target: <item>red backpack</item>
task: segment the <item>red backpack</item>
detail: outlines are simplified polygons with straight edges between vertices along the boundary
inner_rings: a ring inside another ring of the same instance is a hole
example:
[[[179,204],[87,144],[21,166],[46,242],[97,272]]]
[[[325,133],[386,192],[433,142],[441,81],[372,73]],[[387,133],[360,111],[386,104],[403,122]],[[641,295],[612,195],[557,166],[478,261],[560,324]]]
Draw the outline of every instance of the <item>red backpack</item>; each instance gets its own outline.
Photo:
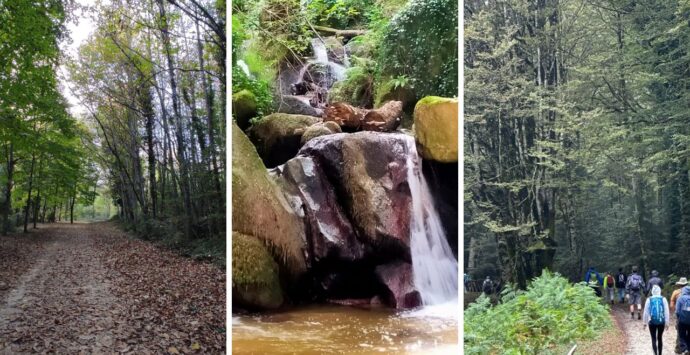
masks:
[[[612,276],[608,275],[606,277],[606,283],[607,287],[611,288],[614,287],[614,280]]]

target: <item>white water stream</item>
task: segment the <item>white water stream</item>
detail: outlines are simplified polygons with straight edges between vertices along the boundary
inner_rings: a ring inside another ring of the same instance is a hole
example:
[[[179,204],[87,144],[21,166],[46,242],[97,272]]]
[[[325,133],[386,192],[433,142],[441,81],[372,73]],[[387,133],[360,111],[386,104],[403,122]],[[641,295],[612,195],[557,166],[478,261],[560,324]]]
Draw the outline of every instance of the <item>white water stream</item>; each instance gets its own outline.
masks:
[[[424,305],[438,305],[446,303],[456,303],[458,296],[458,264],[449,245],[438,214],[434,207],[433,199],[426,181],[421,172],[421,162],[418,156],[414,139],[408,136],[406,140],[408,152],[407,164],[408,168],[408,180],[412,197],[411,236],[411,252],[415,287],[419,290]]]

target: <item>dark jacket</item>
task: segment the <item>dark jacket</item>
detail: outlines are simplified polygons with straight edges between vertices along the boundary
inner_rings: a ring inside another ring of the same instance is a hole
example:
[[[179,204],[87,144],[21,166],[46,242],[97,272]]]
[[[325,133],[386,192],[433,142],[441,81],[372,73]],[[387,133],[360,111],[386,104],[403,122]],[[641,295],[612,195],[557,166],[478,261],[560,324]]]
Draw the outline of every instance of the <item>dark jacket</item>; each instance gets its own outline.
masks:
[[[623,273],[621,272],[616,275],[616,288],[621,289],[625,289],[627,278],[627,276]]]
[[[648,280],[647,289],[647,293],[650,293],[654,285],[658,285],[663,291],[663,282],[661,278],[654,276],[656,277],[653,277]]]
[[[675,312],[679,323],[686,325],[690,325],[690,286],[685,286],[681,291],[681,296],[677,299],[675,307]]]

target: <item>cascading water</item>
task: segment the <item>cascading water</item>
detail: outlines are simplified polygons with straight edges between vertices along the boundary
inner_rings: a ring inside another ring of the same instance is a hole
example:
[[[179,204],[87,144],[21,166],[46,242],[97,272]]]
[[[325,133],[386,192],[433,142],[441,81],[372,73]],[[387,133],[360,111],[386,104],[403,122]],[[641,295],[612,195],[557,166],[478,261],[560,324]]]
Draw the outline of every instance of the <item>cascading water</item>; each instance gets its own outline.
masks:
[[[414,139],[408,136],[406,140],[408,153],[407,160],[407,175],[412,197],[411,236],[411,252],[413,268],[414,285],[420,293],[424,305],[436,305],[456,300],[458,296],[458,264],[449,245],[438,214],[434,208],[433,199],[426,181],[421,171],[421,162],[418,156]]]
[[[237,61],[237,65],[249,78],[253,78],[253,76],[250,71],[248,66],[245,61],[241,60],[239,60]]]
[[[326,65],[330,68],[330,72],[332,73],[334,81],[339,81],[344,79],[345,75],[346,67],[330,60],[328,56],[328,52],[325,44],[321,38],[314,38],[311,40],[311,44],[314,54],[314,58],[310,63],[318,63]]]

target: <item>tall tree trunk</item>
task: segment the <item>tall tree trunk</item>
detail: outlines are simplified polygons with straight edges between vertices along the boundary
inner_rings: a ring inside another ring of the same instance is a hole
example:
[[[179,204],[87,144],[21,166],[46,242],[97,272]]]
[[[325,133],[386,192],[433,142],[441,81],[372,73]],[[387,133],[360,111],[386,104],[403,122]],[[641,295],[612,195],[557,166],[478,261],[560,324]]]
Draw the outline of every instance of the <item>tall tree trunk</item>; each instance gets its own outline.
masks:
[[[35,162],[36,158],[34,154],[32,154],[31,166],[30,167],[28,194],[25,207],[24,219],[23,230],[24,233],[28,233],[28,229],[29,213],[31,206],[31,200],[33,184],[33,179]]]
[[[6,149],[7,159],[7,179],[5,189],[5,199],[3,211],[3,225],[2,234],[7,235],[10,229],[10,223],[9,216],[11,212],[11,193],[13,185],[13,176],[15,160],[14,159],[14,147],[11,141]]]
[[[189,181],[189,170],[188,163],[185,156],[185,141],[183,131],[183,126],[179,102],[174,62],[169,34],[169,26],[164,1],[162,0],[157,0],[159,8],[160,18],[162,23],[161,30],[164,48],[166,57],[170,83],[173,108],[176,124],[177,151],[180,168],[180,183],[183,196],[185,219],[185,237],[191,237],[191,226],[193,222],[193,213],[191,201]]]

